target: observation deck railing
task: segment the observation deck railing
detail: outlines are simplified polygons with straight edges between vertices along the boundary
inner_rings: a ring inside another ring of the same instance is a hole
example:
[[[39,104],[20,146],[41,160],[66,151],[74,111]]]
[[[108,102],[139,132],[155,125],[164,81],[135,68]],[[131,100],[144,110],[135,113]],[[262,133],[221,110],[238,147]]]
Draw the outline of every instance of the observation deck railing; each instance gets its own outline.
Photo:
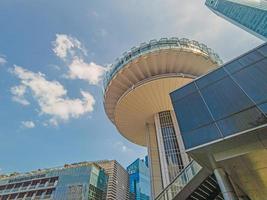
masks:
[[[142,55],[153,52],[158,51],[162,49],[185,49],[198,51],[198,52],[206,54],[211,60],[221,66],[222,62],[222,61],[218,55],[210,48],[209,48],[204,44],[198,42],[194,40],[190,40],[185,38],[179,39],[174,37],[172,38],[162,38],[159,40],[152,40],[148,43],[141,43],[139,47],[133,47],[130,51],[123,53],[122,57],[116,59],[114,64],[112,65],[110,70],[106,72],[103,82],[103,87],[104,91],[105,91],[109,83],[116,73],[128,63],[134,59]]]
[[[182,189],[199,173],[202,168],[196,161],[191,161],[191,163],[185,167],[171,183],[154,199],[156,200],[173,200]]]

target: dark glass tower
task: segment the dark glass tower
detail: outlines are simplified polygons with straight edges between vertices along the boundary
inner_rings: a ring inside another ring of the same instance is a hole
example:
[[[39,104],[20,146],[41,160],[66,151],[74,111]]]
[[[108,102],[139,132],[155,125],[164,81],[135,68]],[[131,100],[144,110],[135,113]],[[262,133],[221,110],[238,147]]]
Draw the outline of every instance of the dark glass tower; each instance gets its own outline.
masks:
[[[206,4],[213,12],[227,20],[243,29],[264,40],[267,41],[267,1],[265,0],[228,0],[206,0]]]

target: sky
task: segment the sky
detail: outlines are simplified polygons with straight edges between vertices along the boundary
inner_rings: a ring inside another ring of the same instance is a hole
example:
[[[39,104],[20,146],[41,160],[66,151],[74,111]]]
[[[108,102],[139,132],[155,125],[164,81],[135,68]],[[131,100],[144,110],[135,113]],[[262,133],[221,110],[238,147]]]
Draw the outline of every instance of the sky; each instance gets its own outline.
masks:
[[[144,157],[147,153],[146,149],[130,142],[120,135],[114,126],[108,119],[103,108],[102,81],[104,75],[116,58],[132,47],[149,40],[164,37],[173,37],[193,39],[206,44],[220,55],[222,59],[226,62],[257,46],[263,42],[212,13],[201,0],[76,0],[0,0],[0,153],[0,173],[23,172],[39,169],[60,166],[69,163],[107,159],[116,159],[125,167],[139,157]]]

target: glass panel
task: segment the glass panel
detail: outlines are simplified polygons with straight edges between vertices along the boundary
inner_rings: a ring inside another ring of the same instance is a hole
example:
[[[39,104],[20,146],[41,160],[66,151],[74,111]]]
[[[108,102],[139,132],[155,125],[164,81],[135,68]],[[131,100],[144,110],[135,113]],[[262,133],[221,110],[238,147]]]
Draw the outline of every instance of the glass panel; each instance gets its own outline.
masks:
[[[218,139],[222,138],[222,137],[218,129],[215,124],[214,122],[213,124],[200,128],[190,132],[184,133],[182,133],[183,139],[185,146],[186,149],[192,148]]]
[[[196,87],[194,82],[190,83],[179,89],[175,91],[170,94],[171,96],[172,101],[176,101],[192,93],[197,91]]]
[[[260,48],[257,50],[265,56],[267,56],[267,44],[264,45]]]
[[[235,74],[233,76],[242,88],[248,95],[251,98],[257,103],[261,102],[267,99],[267,59],[257,63],[250,67],[246,68]]]
[[[242,56],[239,60],[239,62],[244,66],[246,66],[256,62],[264,58],[262,54],[257,51],[253,51],[247,54],[248,55]]]
[[[202,99],[199,93],[198,92],[192,94],[187,97],[173,103],[174,108],[178,122],[179,123],[181,132],[186,132],[192,130],[209,123],[213,120],[212,119],[205,104]]]
[[[267,103],[263,103],[265,104],[262,104],[258,106],[262,112],[266,115],[267,115]]]
[[[244,67],[243,66],[238,60],[237,60],[235,60],[229,63],[224,66],[223,67],[228,71],[231,73],[233,73],[233,72],[238,70]]]
[[[232,114],[240,111],[249,107],[253,106],[253,104],[250,100],[245,94],[233,81],[233,80],[228,77],[227,77],[223,79],[201,90],[201,91],[206,102],[215,120],[217,120]]]
[[[221,68],[217,69],[217,70],[210,73],[204,76],[197,80],[196,79],[196,83],[200,89],[215,82],[216,81],[220,80],[221,79],[226,76],[227,76],[227,74],[224,69],[225,68]]]
[[[266,123],[266,117],[255,107],[252,108],[244,111],[231,116],[223,120],[217,122],[218,125],[221,131],[224,136],[232,135],[232,134],[240,132],[251,128],[256,127],[265,123]]]

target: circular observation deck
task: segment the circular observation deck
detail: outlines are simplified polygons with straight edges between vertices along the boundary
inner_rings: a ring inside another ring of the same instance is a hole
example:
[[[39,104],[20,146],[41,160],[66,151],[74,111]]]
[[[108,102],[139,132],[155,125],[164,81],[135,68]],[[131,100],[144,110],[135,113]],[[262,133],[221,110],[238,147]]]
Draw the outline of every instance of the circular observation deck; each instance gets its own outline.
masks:
[[[197,42],[186,39],[170,38],[163,38],[159,40],[152,40],[148,43],[143,43],[138,47],[134,47],[128,52],[124,53],[122,57],[117,60],[106,74],[104,78],[104,105],[106,114],[116,127],[121,134],[129,140],[139,145],[146,146],[146,140],[145,138],[146,128],[145,124],[154,121],[154,114],[163,111],[173,109],[169,95],[170,92],[190,82],[195,78],[204,74],[223,63],[216,53],[205,45]]]

